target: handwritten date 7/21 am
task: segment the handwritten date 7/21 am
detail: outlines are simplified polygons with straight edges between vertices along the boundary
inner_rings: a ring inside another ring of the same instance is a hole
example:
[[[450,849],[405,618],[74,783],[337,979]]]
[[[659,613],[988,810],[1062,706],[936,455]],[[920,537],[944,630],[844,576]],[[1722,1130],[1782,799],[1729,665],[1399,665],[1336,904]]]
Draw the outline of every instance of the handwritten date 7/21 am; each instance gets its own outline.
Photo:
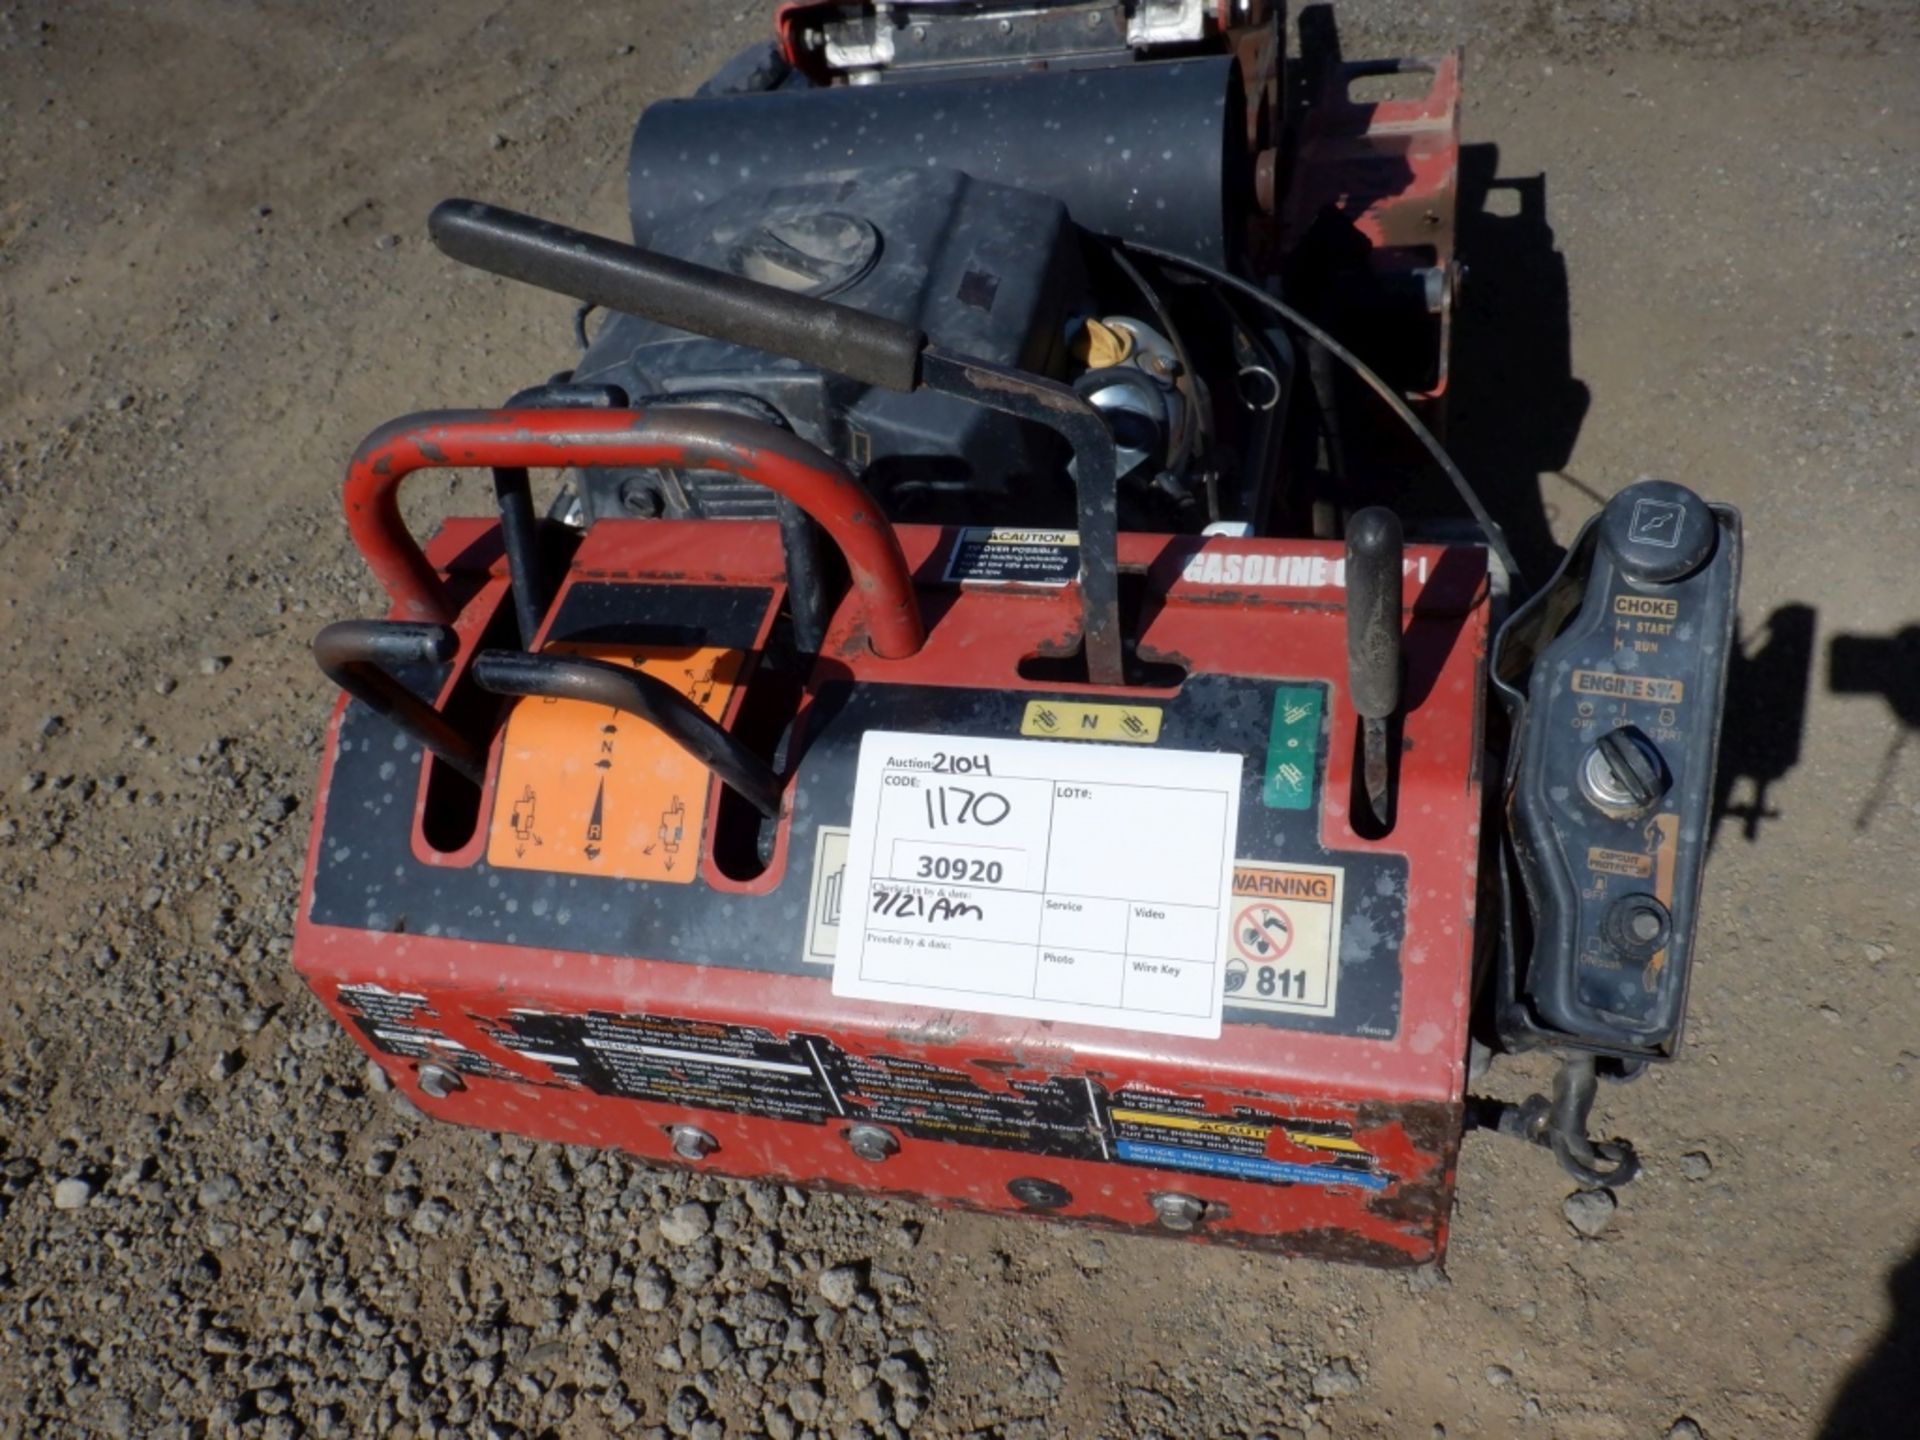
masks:
[[[897,890],[876,886],[872,893],[871,913],[897,918],[918,918],[934,921],[954,919],[980,920],[984,918],[984,909],[977,905],[943,896],[929,896],[909,890]]]

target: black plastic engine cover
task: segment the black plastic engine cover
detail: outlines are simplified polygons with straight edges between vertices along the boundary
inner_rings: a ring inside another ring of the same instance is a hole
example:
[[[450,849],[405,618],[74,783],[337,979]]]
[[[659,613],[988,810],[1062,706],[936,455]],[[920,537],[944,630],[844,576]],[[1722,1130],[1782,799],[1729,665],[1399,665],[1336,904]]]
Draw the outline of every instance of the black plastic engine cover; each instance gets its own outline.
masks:
[[[714,152],[712,202],[653,226],[648,244],[665,253],[856,308],[915,327],[944,349],[1052,375],[1063,373],[1068,320],[1089,306],[1076,233],[1062,203],[942,167],[864,169],[784,181],[757,181],[752,157]],[[847,463],[895,517],[940,521],[977,516],[981,496],[994,496],[993,514],[1004,523],[1070,523],[1072,500],[1051,434],[1003,414],[925,390],[904,394],[876,389],[752,349],[715,341],[623,314],[608,318],[573,375],[576,383],[617,385],[640,406],[675,396],[742,395],[778,411],[795,432]],[[768,517],[776,504],[770,492],[724,475],[599,471],[585,477],[591,515]]]
[[[1500,977],[1500,1025],[1504,1041],[1517,1048],[1553,1042],[1633,1059],[1667,1057],[1678,1045],[1692,964],[1698,901],[1710,827],[1714,767],[1734,623],[1741,545],[1738,513],[1664,481],[1642,481],[1620,492],[1581,533],[1559,575],[1510,619],[1497,642],[1496,683],[1514,719],[1515,747],[1509,773],[1509,836],[1531,915],[1531,954],[1509,954]]]

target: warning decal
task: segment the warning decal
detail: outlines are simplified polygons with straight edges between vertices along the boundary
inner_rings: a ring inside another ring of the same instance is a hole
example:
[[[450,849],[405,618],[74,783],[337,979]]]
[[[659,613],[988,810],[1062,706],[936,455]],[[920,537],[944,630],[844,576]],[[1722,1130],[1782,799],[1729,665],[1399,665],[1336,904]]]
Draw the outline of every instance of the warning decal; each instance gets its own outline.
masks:
[[[1284,1118],[1239,1105],[1228,1118],[1202,1112],[1190,1101],[1157,1092],[1121,1090],[1108,1113],[1115,1133],[1115,1157],[1125,1162],[1267,1183],[1348,1186],[1373,1190],[1386,1189],[1391,1178],[1377,1172],[1375,1158],[1353,1139],[1350,1128],[1343,1123]]]
[[[707,769],[644,719],[608,707],[574,700],[522,699],[507,723],[488,845],[488,863],[497,867],[686,884],[693,880],[711,780]],[[715,720],[722,716],[740,672],[744,652],[716,647],[625,646],[555,644],[545,651],[629,665],[676,687]]]
[[[1227,1004],[1233,1007],[1332,1016],[1337,1002],[1339,925],[1343,870],[1333,867],[1276,865],[1241,860],[1234,867],[1231,928],[1223,973]]]
[[[1063,586],[1076,577],[1079,566],[1079,544],[1077,532],[1006,528],[966,528],[957,537],[943,578],[950,582]]]
[[[900,1055],[850,1052],[826,1036],[659,1014],[557,1013],[515,1007],[493,1017],[469,1012],[466,1017],[490,1042],[518,1059],[525,1073],[515,1074],[455,1045],[450,1058],[470,1075],[581,1090],[603,1096],[747,1115],[811,1126],[856,1121],[885,1125],[908,1137],[1062,1158],[1207,1174],[1260,1184],[1342,1186],[1381,1191],[1394,1182],[1345,1121],[1283,1114],[1240,1103],[1215,1112],[1202,1097],[1132,1086],[1113,1089],[1089,1077],[1044,1074],[986,1080],[964,1069]],[[411,1012],[425,1001],[368,987],[342,987],[340,1000],[367,999],[371,1011]],[[419,1050],[382,1045],[391,1055],[414,1056]]]

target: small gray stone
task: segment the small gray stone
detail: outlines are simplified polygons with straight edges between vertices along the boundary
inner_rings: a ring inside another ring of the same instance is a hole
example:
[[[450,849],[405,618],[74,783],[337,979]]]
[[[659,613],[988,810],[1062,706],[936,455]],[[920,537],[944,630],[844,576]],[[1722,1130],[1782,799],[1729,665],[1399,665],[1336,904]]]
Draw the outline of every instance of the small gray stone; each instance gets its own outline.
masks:
[[[831,1305],[839,1309],[845,1309],[854,1304],[861,1290],[861,1278],[857,1268],[850,1266],[838,1266],[823,1271],[818,1278],[819,1293]]]
[[[667,1274],[657,1266],[651,1264],[637,1278],[634,1285],[636,1301],[641,1309],[650,1313],[657,1313],[665,1309],[673,1298],[673,1286]]]
[[[1034,1351],[1028,1355],[1026,1365],[1018,1384],[1019,1393],[1031,1399],[1046,1400],[1057,1396],[1064,1384],[1064,1377],[1053,1354],[1043,1351]]]
[[[163,697],[171,695],[177,689],[178,681],[171,676],[161,676],[154,683],[154,692]]]
[[[1311,1382],[1312,1393],[1316,1399],[1329,1399],[1353,1393],[1360,1388],[1360,1379],[1351,1362],[1343,1357],[1329,1362],[1317,1371]]]
[[[787,1410],[803,1425],[810,1425],[820,1417],[824,1404],[825,1396],[819,1385],[811,1382],[804,1382],[795,1385],[789,1390],[786,1399]]]
[[[208,1179],[199,1187],[198,1198],[200,1205],[205,1208],[212,1208],[224,1205],[238,1198],[241,1189],[237,1178],[228,1172],[223,1172]]]
[[[231,657],[219,655],[206,655],[199,662],[200,673],[210,676],[220,674],[231,664]]]
[[[1713,1171],[1713,1162],[1709,1154],[1702,1150],[1694,1150],[1683,1155],[1681,1162],[1682,1172],[1686,1179],[1697,1181],[1705,1178]]]
[[[1682,1416],[1671,1425],[1667,1433],[1667,1440],[1705,1440],[1705,1433],[1700,1425],[1690,1417]]]
[[[1607,1229],[1613,1218],[1617,1203],[1611,1192],[1604,1189],[1592,1190],[1579,1190],[1568,1196],[1563,1205],[1565,1217],[1574,1230],[1582,1236],[1595,1237]]]
[[[676,1206],[660,1218],[659,1228],[662,1235],[670,1244],[680,1247],[692,1245],[710,1231],[712,1224],[711,1214],[705,1206],[697,1202],[689,1201]]]
[[[1486,1366],[1485,1377],[1488,1383],[1497,1388],[1504,1387],[1512,1383],[1514,1376],[1512,1371],[1509,1367],[1499,1364]]]
[[[853,1404],[854,1416],[870,1425],[877,1426],[883,1424],[888,1415],[889,1407],[882,1387],[877,1382],[866,1385],[856,1396]]]
[[[53,1204],[56,1209],[69,1211],[81,1208],[87,1204],[94,1192],[94,1186],[84,1178],[73,1177],[59,1180],[53,1189]]]

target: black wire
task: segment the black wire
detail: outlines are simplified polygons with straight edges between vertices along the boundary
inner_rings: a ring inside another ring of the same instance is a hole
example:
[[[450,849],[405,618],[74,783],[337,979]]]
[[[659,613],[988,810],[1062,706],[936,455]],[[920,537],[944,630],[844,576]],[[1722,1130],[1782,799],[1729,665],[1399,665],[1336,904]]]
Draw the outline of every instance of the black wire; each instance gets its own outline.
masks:
[[[1489,548],[1505,568],[1513,591],[1526,593],[1524,578],[1501,530],[1462,471],[1408,405],[1375,372],[1325,330],[1297,310],[1250,283],[1214,267],[1158,247],[1127,241],[1118,242],[1127,249],[1211,280],[1269,308],[1317,342],[1375,391],[1422,445],[1448,479],[1481,530]]]
[[[590,339],[587,328],[588,318],[598,306],[590,301],[578,306],[573,315],[573,331],[579,349],[584,353],[590,346]]]
[[[1193,443],[1196,433],[1200,435],[1202,444],[1198,447],[1203,457],[1211,453],[1211,421],[1199,392],[1200,381],[1192,366],[1182,338],[1169,309],[1157,291],[1116,245],[1108,250],[1110,257],[1135,288],[1153,313],[1156,321],[1169,343],[1181,372],[1188,378],[1190,421],[1182,430],[1179,451],[1168,467],[1180,474],[1196,449]]]

